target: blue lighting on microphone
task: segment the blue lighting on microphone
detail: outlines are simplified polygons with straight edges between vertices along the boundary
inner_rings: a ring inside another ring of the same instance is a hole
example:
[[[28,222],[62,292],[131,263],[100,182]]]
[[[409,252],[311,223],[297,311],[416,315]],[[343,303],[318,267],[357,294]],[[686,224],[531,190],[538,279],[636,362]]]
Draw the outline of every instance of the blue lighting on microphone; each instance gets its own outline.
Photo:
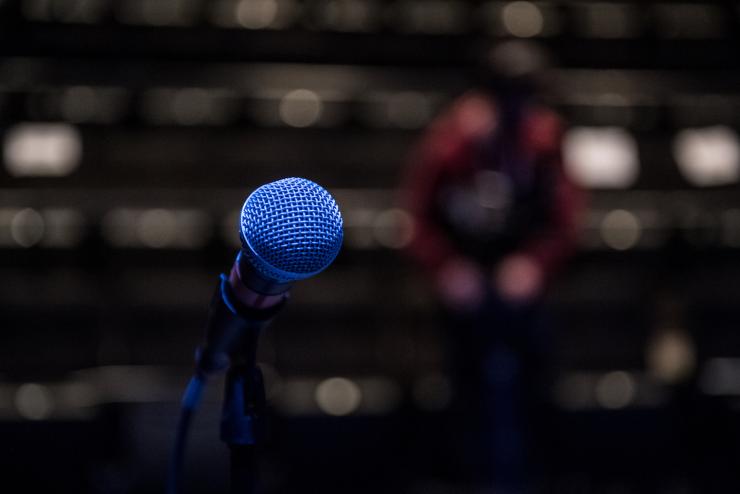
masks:
[[[247,198],[242,209],[240,221],[240,235],[243,247],[242,251],[259,274],[268,280],[280,283],[292,282],[313,276],[328,267],[337,255],[341,247],[343,236],[343,224],[341,215],[335,200],[324,188],[309,180],[301,178],[286,178],[259,187]]]

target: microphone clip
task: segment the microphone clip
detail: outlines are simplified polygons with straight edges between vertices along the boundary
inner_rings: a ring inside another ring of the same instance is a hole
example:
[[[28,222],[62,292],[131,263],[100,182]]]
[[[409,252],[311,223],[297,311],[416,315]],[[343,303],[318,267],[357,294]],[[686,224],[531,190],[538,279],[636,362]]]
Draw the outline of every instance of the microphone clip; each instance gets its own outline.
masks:
[[[263,376],[259,367],[238,364],[231,367],[228,372],[226,377],[224,402],[222,411],[220,431],[221,440],[229,446],[255,445],[262,442],[265,434],[264,421],[266,402]]]
[[[208,375],[224,371],[233,363],[244,363],[254,367],[256,363],[257,340],[261,331],[283,307],[287,301],[287,293],[279,303],[268,308],[252,308],[240,302],[236,296],[227,276],[221,273],[219,284],[210,304],[206,326],[205,343],[196,351],[196,372],[203,375]]]

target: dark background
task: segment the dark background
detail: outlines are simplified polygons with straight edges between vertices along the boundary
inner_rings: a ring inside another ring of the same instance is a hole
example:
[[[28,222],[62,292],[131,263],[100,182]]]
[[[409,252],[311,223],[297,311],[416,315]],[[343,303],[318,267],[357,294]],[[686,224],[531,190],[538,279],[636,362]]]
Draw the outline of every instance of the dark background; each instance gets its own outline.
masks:
[[[272,438],[264,457],[263,476],[269,492],[464,493],[448,440],[456,431],[445,419],[451,394],[445,351],[430,290],[399,252],[407,236],[407,215],[397,207],[396,192],[409,146],[437,111],[469,86],[471,69],[483,46],[518,34],[551,50],[558,62],[548,75],[552,90],[545,97],[573,126],[624,130],[633,136],[640,165],[636,180],[619,187],[591,187],[579,253],[549,295],[554,328],[552,410],[540,451],[545,493],[722,493],[738,491],[740,364],[740,250],[740,197],[733,181],[701,187],[681,174],[673,151],[674,139],[684,129],[708,128],[738,146],[735,131],[740,125],[740,5],[736,2],[536,2],[468,2],[448,0],[217,1],[195,0],[0,0],[0,128],[5,166],[0,169],[0,491],[95,493],[160,492],[178,404],[218,274],[229,268],[238,245],[235,220],[244,197],[259,184],[292,175],[317,180],[336,196],[345,219],[345,246],[331,269],[295,287],[290,305],[264,336],[261,350],[272,408]],[[213,383],[196,424],[188,458],[189,492],[225,492],[227,458],[218,438],[220,383]]]

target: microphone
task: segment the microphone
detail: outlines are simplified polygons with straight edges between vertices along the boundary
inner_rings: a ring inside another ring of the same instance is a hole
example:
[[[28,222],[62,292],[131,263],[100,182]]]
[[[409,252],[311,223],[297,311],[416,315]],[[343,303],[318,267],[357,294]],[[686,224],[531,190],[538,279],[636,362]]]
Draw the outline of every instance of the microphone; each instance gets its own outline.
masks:
[[[226,378],[221,424],[221,439],[229,446],[231,453],[231,492],[243,494],[256,492],[256,466],[255,445],[261,441],[264,404],[264,386],[261,373],[256,363],[257,341],[260,332],[284,306],[293,283],[320,273],[332,263],[340,250],[343,238],[343,222],[337,203],[325,189],[310,180],[293,177],[275,181],[259,187],[247,197],[241,211],[239,231],[242,246],[228,276],[221,274],[220,281],[212,299],[206,324],[205,343],[196,351],[196,368],[183,396],[167,482],[167,494],[179,494],[187,435],[194,412],[198,405],[208,376],[229,368]]]
[[[235,347],[245,332],[257,333],[283,307],[293,282],[319,274],[332,263],[340,250],[343,238],[343,222],[337,203],[328,191],[312,181],[302,178],[287,178],[263,185],[249,195],[241,210],[239,232],[242,245],[228,277],[222,276],[222,281],[212,303],[206,330],[206,343],[197,358],[199,371],[206,374],[225,368],[230,359],[250,357],[253,349]]]
[[[286,178],[259,187],[246,200],[241,210],[239,231],[242,247],[230,275],[230,282],[240,300],[250,307],[268,307],[277,303],[293,282],[314,276],[329,266],[339,252],[343,240],[342,218],[334,198],[323,188],[310,180],[299,178]]]

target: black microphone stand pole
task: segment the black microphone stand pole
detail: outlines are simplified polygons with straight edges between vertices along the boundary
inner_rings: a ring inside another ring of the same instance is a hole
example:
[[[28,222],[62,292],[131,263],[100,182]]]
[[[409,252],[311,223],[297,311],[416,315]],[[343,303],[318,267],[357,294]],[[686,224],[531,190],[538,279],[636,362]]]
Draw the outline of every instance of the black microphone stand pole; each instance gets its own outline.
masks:
[[[220,296],[212,313],[214,326],[226,330],[220,334],[214,334],[212,340],[227,353],[230,365],[226,374],[224,397],[220,428],[220,438],[230,449],[230,494],[253,494],[258,492],[258,449],[265,438],[265,391],[262,373],[256,362],[259,335],[285,303],[286,299],[274,306],[267,309],[257,309],[245,306],[238,302],[227,279],[223,275],[220,290]]]
[[[257,492],[258,480],[258,458],[257,449],[264,439],[265,388],[261,371],[256,364],[256,353],[258,337],[264,323],[246,329],[236,347],[232,352],[231,365],[226,374],[224,397],[219,438],[230,448],[230,494],[253,494]]]
[[[221,275],[220,283],[211,303],[207,322],[205,343],[198,351],[196,357],[196,372],[186,391],[176,437],[167,490],[168,494],[179,494],[186,438],[193,412],[197,408],[203,387],[208,376],[227,369],[219,438],[230,448],[230,493],[235,494],[253,494],[258,492],[258,448],[264,439],[265,392],[262,374],[256,363],[257,346],[260,333],[286,303],[288,284],[277,285],[276,292],[286,294],[281,301],[268,308],[253,308],[240,303],[233,290],[226,275]]]
[[[265,408],[264,385],[261,372],[257,365],[238,364],[232,366],[227,373],[224,402],[221,423],[221,439],[230,449],[230,493],[235,494],[253,494],[258,492],[258,450],[265,434],[263,413]]]

